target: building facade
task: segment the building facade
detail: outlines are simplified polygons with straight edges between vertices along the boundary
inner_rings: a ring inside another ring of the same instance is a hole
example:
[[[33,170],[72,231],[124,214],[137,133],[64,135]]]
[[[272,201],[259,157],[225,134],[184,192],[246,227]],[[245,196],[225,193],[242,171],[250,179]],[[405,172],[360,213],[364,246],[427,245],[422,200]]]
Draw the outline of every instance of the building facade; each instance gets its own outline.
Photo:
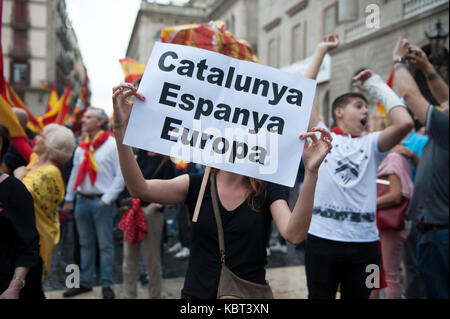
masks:
[[[128,47],[127,56],[145,64],[149,58],[154,42],[158,40],[159,33],[162,28],[183,24],[207,22],[213,20],[222,20],[230,31],[237,37],[248,41],[263,64],[301,75],[316,46],[326,34],[335,33],[339,34],[341,45],[327,56],[318,79],[316,102],[320,112],[329,125],[331,117],[331,105],[334,99],[344,93],[354,90],[351,85],[351,79],[359,69],[369,67],[386,79],[392,69],[392,52],[399,35],[403,36],[429,52],[429,41],[424,32],[431,32],[439,19],[444,29],[448,33],[449,16],[448,12],[449,4],[448,0],[231,0],[189,1],[185,6],[163,5],[143,0]],[[448,83],[448,71],[442,72]],[[445,45],[448,54],[448,41]],[[372,108],[376,103],[371,103]]]
[[[86,74],[86,69],[77,43],[77,39],[68,19],[64,0],[4,0],[2,18],[2,41],[5,78],[22,98],[29,109],[34,115],[39,115],[45,112],[51,87],[54,83],[59,95],[63,94],[66,85],[70,83],[71,87],[71,102],[72,106],[76,103]]]
[[[141,3],[141,7],[138,13],[126,53],[127,57],[133,58],[139,62],[145,64],[150,56],[154,43],[160,39],[160,33],[161,29],[173,26],[185,24],[201,23],[218,20],[222,20],[226,25],[228,30],[240,39],[244,39],[249,42],[254,50],[258,47],[258,16],[256,13],[258,10],[258,0],[191,0],[183,6],[169,5],[160,4],[143,0]]]
[[[286,70],[295,72],[295,65],[311,56],[316,46],[326,34],[337,33],[340,39],[340,47],[331,52],[324,71],[328,75],[317,84],[316,103],[322,116],[331,126],[331,104],[336,97],[353,90],[351,80],[358,70],[368,67],[387,79],[392,67],[392,53],[399,36],[403,36],[429,53],[429,41],[424,32],[431,32],[437,21],[441,21],[444,29],[448,32],[449,18],[448,10],[449,4],[448,0],[307,0],[285,0],[281,1],[259,0],[259,9],[258,54],[262,63]],[[448,83],[448,73],[442,72]],[[445,45],[448,53],[448,41]],[[376,103],[370,103],[372,108]]]

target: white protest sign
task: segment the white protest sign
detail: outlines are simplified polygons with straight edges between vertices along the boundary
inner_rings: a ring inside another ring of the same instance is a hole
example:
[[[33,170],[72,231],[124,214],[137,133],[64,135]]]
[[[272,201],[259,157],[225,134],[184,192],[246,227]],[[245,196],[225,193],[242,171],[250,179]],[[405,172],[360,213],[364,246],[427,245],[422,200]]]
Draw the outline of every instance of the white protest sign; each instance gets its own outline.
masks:
[[[306,132],[316,87],[316,81],[289,74],[267,66],[231,58],[211,51],[180,45],[157,42],[154,47],[138,90],[147,99],[143,102],[136,99],[131,113],[124,140],[127,145],[251,177],[292,187],[295,182],[304,144],[299,138],[300,134]]]

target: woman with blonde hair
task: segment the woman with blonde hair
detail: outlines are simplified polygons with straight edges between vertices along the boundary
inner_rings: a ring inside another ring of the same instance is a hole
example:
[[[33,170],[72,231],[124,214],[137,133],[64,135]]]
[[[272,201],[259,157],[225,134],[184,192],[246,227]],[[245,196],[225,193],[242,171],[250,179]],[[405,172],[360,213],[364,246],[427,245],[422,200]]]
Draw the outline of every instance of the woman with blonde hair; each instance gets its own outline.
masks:
[[[60,227],[58,211],[58,206],[62,202],[65,192],[65,186],[58,165],[62,164],[70,159],[76,146],[75,137],[71,130],[63,126],[56,124],[50,124],[44,128],[42,132],[36,137],[36,143],[33,149],[33,153],[27,166],[21,166],[14,171],[14,175],[23,182],[33,197],[36,220],[36,224],[40,237],[40,254],[45,266],[45,279],[47,279],[49,273],[52,253],[54,246],[59,242],[60,234]]]
[[[288,241],[297,245],[305,238],[312,217],[314,194],[320,165],[330,150],[332,137],[326,129],[315,128],[310,132],[303,134],[299,137],[305,140],[305,147],[302,155],[305,166],[305,176],[303,186],[293,211],[288,207],[288,188],[221,170],[213,170],[212,175],[206,186],[198,220],[192,225],[189,263],[181,296],[184,299],[214,299],[218,297],[219,279],[224,269],[228,269],[236,275],[252,283],[267,288],[265,279],[266,245],[270,230],[271,220],[273,219],[282,236]],[[122,173],[128,190],[132,196],[151,202],[166,204],[186,203],[193,215],[203,176],[198,174],[185,174],[175,178],[166,180],[157,179],[147,180],[142,175],[131,148],[123,144],[123,139],[132,106],[128,98],[134,96],[141,100],[146,99],[130,84],[121,84],[113,89],[114,121],[114,129]],[[214,210],[219,214],[222,227],[217,227]],[[223,236],[217,234],[219,228],[223,228]],[[220,248],[224,242],[224,249]]]

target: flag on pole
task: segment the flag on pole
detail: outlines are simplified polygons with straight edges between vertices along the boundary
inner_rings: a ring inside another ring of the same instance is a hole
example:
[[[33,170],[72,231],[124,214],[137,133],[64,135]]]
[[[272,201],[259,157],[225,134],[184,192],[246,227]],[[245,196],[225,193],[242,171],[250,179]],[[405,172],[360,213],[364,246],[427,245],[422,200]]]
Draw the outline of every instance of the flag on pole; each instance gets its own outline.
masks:
[[[393,81],[395,70],[395,69],[396,68],[392,67],[390,74],[386,82],[386,83],[391,89],[393,86]],[[379,102],[381,101],[377,101],[377,106],[378,110],[382,117],[386,117],[387,113],[385,107]]]
[[[119,60],[125,76],[125,81],[129,83],[140,79],[145,70],[145,65],[141,64],[134,60],[130,58],[127,57]]]
[[[43,127],[51,123],[55,123],[63,125],[64,123],[59,122],[67,120],[70,109],[70,85],[67,85],[64,93],[55,104],[50,111],[38,117],[39,120]]]
[[[212,21],[208,23],[198,24],[183,25],[162,29],[161,34],[161,40],[162,42],[186,45],[204,49],[220,53],[237,59],[260,63],[260,62],[256,55],[247,41],[238,39],[225,29],[225,24],[221,21]]]
[[[13,111],[10,102],[7,97],[6,87],[7,83],[4,77],[3,58],[2,46],[1,45],[2,24],[0,24],[0,121],[7,127],[9,132],[11,136],[11,142],[12,144],[23,158],[28,162],[32,151],[28,143],[26,134],[19,121],[17,117]],[[2,16],[2,10],[3,2],[4,1],[0,0],[0,16]]]
[[[62,99],[62,102],[61,109],[56,119],[56,123],[62,125],[64,125],[68,119],[70,111],[70,104],[71,90],[70,85],[69,83],[66,87],[64,94],[61,99]]]
[[[50,92],[48,101],[46,111],[44,114],[49,112],[57,105],[59,98],[59,97],[54,85],[53,84]]]
[[[11,106],[21,108],[27,113],[28,119],[27,127],[34,132],[40,132],[43,128],[37,117],[36,117],[31,113],[17,94],[11,86],[7,83],[6,84],[6,94]]]

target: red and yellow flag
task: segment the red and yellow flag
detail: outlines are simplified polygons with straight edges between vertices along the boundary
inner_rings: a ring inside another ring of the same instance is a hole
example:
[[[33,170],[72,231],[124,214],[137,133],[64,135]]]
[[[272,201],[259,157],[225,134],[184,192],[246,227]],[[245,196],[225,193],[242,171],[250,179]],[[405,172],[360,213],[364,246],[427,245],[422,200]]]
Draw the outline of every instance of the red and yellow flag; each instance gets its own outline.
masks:
[[[67,85],[64,93],[54,105],[50,111],[38,117],[39,120],[43,127],[44,126],[53,123],[64,125],[64,124],[68,117],[70,109],[70,85]],[[61,121],[65,121],[62,124]]]
[[[171,161],[175,164],[175,166],[178,170],[183,171],[188,168],[189,162],[178,158],[175,158],[171,157]]]
[[[391,89],[393,86],[393,81],[395,70],[395,69],[396,68],[392,67],[390,74],[386,82],[386,83]],[[382,117],[386,117],[387,113],[385,108],[378,100],[377,105],[378,110]]]
[[[140,79],[145,70],[145,65],[141,64],[134,60],[130,58],[126,57],[127,58],[120,59],[119,61],[125,75],[125,81],[129,83]]]
[[[70,110],[70,103],[71,91],[70,84],[66,86],[66,88],[64,94],[61,99],[62,99],[62,103],[60,112],[59,112],[55,122],[60,125],[64,125],[68,119]]]
[[[8,129],[10,133],[11,137],[25,137],[26,135],[24,130],[20,124],[17,117],[14,113],[9,103],[4,97],[0,95],[0,122],[5,125]]]
[[[53,84],[50,92],[47,106],[45,114],[51,111],[57,104],[59,100],[59,97],[54,85]]]
[[[28,119],[27,127],[31,130],[35,132],[40,132],[43,128],[37,117],[36,117],[31,113],[17,94],[11,86],[7,83],[6,84],[6,93],[7,97],[10,102],[11,106],[21,108],[27,113]]]
[[[222,21],[217,21],[201,24],[183,25],[162,29],[161,34],[161,40],[162,42],[179,44],[196,47],[220,53],[238,59],[259,63],[259,60],[249,44],[244,40],[238,39],[225,29],[225,26]]]

